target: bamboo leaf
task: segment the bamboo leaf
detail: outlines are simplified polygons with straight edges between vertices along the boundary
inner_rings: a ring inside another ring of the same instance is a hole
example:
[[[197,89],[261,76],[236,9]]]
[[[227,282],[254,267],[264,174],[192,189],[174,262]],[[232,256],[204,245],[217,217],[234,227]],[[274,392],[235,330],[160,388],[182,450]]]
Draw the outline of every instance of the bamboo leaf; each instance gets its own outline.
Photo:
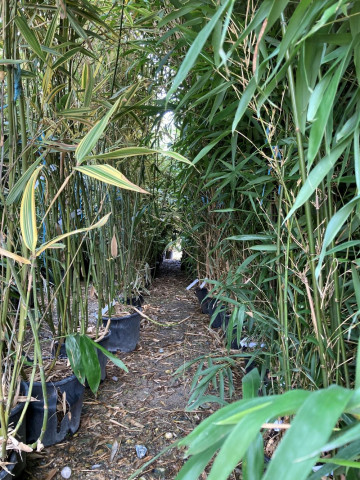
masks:
[[[319,150],[328,120],[333,109],[335,97],[341,77],[342,77],[343,71],[348,61],[353,44],[353,42],[347,49],[340,65],[334,72],[317,111],[316,118],[310,130],[308,152],[308,168],[310,168]]]
[[[243,116],[246,110],[251,99],[252,99],[255,92],[257,86],[255,77],[252,77],[241,97],[235,115],[232,125],[232,132],[236,132],[235,131],[239,122]]]
[[[26,184],[33,173],[40,163],[44,158],[45,154],[42,154],[27,170],[19,179],[13,187],[10,192],[6,199],[6,205],[11,205],[16,202],[24,191]]]
[[[36,181],[42,167],[37,167],[26,184],[22,199],[20,211],[20,226],[24,243],[33,255],[36,247],[38,236],[36,222],[35,188]]]
[[[17,16],[14,21],[20,32],[32,50],[39,58],[45,62],[46,60],[45,56],[42,50],[39,42],[35,34],[29,27],[25,19],[21,16]]]
[[[176,152],[149,148],[145,147],[128,147],[120,149],[114,150],[106,153],[92,156],[86,159],[102,159],[106,160],[124,158],[136,156],[147,155],[159,154],[173,158],[181,162],[191,165],[193,165],[192,162],[180,154]]]
[[[52,70],[55,70],[60,66],[70,59],[81,50],[81,47],[76,47],[74,48],[69,50],[63,55],[51,66]]]
[[[141,193],[149,193],[131,182],[121,173],[110,165],[86,165],[88,166],[75,167],[75,171],[76,170],[86,175],[108,184],[113,185],[119,188],[135,191]]]
[[[333,429],[344,410],[353,392],[337,386],[332,386],[329,388],[315,392],[314,391],[300,408],[293,422],[291,427],[287,432],[272,458],[264,476],[264,480],[269,480],[277,478],[290,479],[305,480],[310,472],[312,467],[317,461],[318,456],[307,457],[315,451],[322,447],[329,439]]]
[[[320,274],[323,261],[327,248],[331,243],[334,239],[354,208],[355,204],[359,202],[360,198],[360,195],[354,198],[343,207],[335,213],[329,222],[325,232],[322,248],[319,258],[318,264],[316,270],[316,278],[318,279]]]
[[[91,151],[94,147],[100,138],[108,124],[111,117],[118,107],[120,102],[122,101],[121,96],[114,104],[107,113],[87,134],[81,141],[75,151],[75,156],[77,160],[77,164],[80,165],[87,155],[89,155]]]
[[[79,233],[83,233],[87,232],[96,228],[100,228],[106,224],[111,214],[111,212],[106,215],[99,221],[92,226],[80,229],[60,235],[46,243],[41,245],[36,251],[36,258],[44,251],[49,248],[59,248],[58,243],[62,240],[68,237]]]
[[[18,255],[14,253],[4,249],[0,247],[0,256],[4,256],[8,258],[10,258],[20,263],[22,263],[30,265],[32,263],[28,259]]]
[[[301,188],[297,196],[294,204],[284,221],[284,222],[288,220],[298,208],[299,208],[312,196],[316,189],[334,166],[336,162],[349,144],[350,140],[349,139],[340,144],[327,155],[323,158],[320,161],[310,172],[304,184]]]
[[[191,69],[195,63],[205,44],[216,24],[220,19],[223,14],[230,4],[234,2],[234,0],[228,0],[219,8],[216,11],[212,18],[196,37],[191,46],[184,59],[181,64],[166,98],[167,98],[167,101],[185,79]]]
[[[94,394],[97,392],[100,383],[101,377],[101,371],[98,357],[93,345],[89,338],[85,335],[79,335],[79,344],[81,357],[81,361],[83,366],[83,370],[87,380],[90,388]]]
[[[66,352],[68,359],[69,359],[72,370],[81,384],[85,384],[86,378],[81,356],[79,335],[68,335],[65,340],[65,344]]]

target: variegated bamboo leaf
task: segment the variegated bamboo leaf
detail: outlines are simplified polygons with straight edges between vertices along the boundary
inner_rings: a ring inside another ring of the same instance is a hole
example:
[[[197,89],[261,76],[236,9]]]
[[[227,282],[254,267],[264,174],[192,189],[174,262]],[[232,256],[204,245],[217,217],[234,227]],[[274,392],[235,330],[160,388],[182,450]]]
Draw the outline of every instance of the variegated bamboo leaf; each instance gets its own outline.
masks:
[[[116,187],[134,191],[141,193],[149,193],[138,186],[129,181],[123,174],[111,166],[109,165],[86,165],[88,166],[75,167],[75,171],[76,170],[86,175],[108,184],[116,186]]]
[[[42,168],[42,166],[36,169],[31,176],[25,187],[22,199],[20,211],[20,226],[24,243],[29,250],[34,253],[36,247],[38,235],[37,231],[36,220],[35,191],[35,185],[39,174]]]

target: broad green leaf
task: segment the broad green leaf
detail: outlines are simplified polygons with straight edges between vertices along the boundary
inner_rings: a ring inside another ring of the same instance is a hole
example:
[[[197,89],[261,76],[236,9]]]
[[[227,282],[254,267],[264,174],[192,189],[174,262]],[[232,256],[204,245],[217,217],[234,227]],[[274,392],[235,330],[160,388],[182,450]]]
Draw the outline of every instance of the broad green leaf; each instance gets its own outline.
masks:
[[[284,222],[288,220],[298,208],[299,208],[312,196],[316,189],[334,166],[336,162],[349,144],[351,140],[348,140],[343,142],[332,150],[329,154],[322,158],[318,164],[310,171],[304,184],[301,188],[297,196],[294,204],[285,219]]]
[[[42,154],[26,171],[19,179],[13,187],[9,193],[6,199],[6,205],[10,205],[14,203],[19,199],[25,188],[26,184],[33,173],[40,163],[44,158],[45,154]]]
[[[338,68],[336,68],[334,72],[327,88],[321,100],[321,102],[316,114],[316,118],[310,130],[308,152],[308,168],[310,168],[319,150],[328,120],[332,112],[337,89],[345,67],[348,63],[351,50],[353,45],[352,44],[347,48],[342,61]]]
[[[77,164],[80,165],[87,155],[89,155],[91,151],[94,147],[100,138],[108,124],[111,117],[118,107],[123,98],[120,97],[109,110],[105,116],[97,123],[94,126],[81,141],[75,151],[75,156],[77,160]]]
[[[131,182],[121,173],[110,165],[86,165],[88,166],[75,167],[75,171],[76,170],[86,175],[108,184],[113,185],[119,188],[125,189],[142,193],[149,193]]]
[[[334,385],[326,389],[313,392],[300,408],[296,416],[272,458],[264,476],[264,480],[271,480],[277,478],[287,480],[294,479],[301,480],[305,480],[316,462],[318,457],[307,457],[322,447],[329,439],[333,429],[352,395],[351,391]]]
[[[36,251],[36,257],[40,256],[43,251],[50,248],[59,248],[59,242],[65,238],[79,233],[83,233],[87,232],[96,228],[100,228],[106,224],[112,212],[110,212],[92,226],[80,229],[60,235],[51,240],[46,243],[41,245]]]
[[[20,16],[16,16],[14,20],[17,27],[27,43],[32,50],[39,58],[45,62],[46,60],[45,56],[42,50],[39,42],[34,32],[29,27],[24,17]]]
[[[263,408],[251,411],[240,416],[239,414],[235,415],[226,421],[226,423],[234,423],[234,427],[225,440],[215,460],[209,476],[207,480],[225,480],[244,456],[252,442],[256,439],[262,425],[264,423],[275,417],[294,414],[302,405],[304,400],[303,392],[299,390],[297,391],[290,391],[284,394],[266,398],[267,402],[264,402]],[[289,479],[298,477],[274,476],[269,478]]]
[[[205,44],[216,24],[221,18],[223,14],[230,4],[236,0],[229,0],[225,1],[223,5],[217,8],[214,14],[211,19],[207,24],[200,32],[192,43],[190,48],[181,64],[170,89],[167,95],[167,100],[173,94],[184,80],[195,63]]]
[[[36,222],[35,188],[36,181],[42,167],[37,167],[26,184],[22,199],[20,211],[20,225],[23,241],[32,254],[35,252],[38,236]]]
[[[85,335],[79,335],[79,343],[81,358],[81,360],[86,378],[88,382],[89,386],[93,393],[97,392],[100,383],[101,377],[101,370],[98,357],[96,352],[89,338]]]
[[[125,371],[125,372],[129,372],[125,364],[117,357],[113,354],[111,353],[105,348],[98,343],[89,338],[90,342],[92,343],[94,347],[98,349],[118,367]]]
[[[71,367],[74,373],[81,384],[85,384],[85,373],[82,361],[80,347],[80,343],[79,345],[80,340],[79,335],[68,335],[65,340],[65,346],[67,355],[70,362]]]
[[[29,264],[31,264],[30,260],[27,259],[14,253],[4,249],[0,247],[0,256],[4,256],[12,259],[20,263]]]
[[[357,126],[354,132],[354,163],[355,175],[357,190],[357,194],[360,194],[360,153],[359,138],[360,130],[359,132],[359,127]],[[359,72],[360,70],[360,64],[359,66]]]
[[[356,265],[351,265],[352,277],[355,294],[357,305],[358,312],[360,309],[360,281],[359,274],[355,266]]]
[[[326,229],[325,233],[321,252],[319,257],[318,264],[316,268],[316,278],[319,278],[323,261],[327,248],[332,242],[335,238],[341,228],[346,221],[353,209],[356,203],[358,203],[360,199],[360,195],[359,195],[346,204],[346,205],[336,212],[330,220]]]
[[[242,382],[242,386],[243,398],[246,399],[254,398],[254,397],[258,396],[258,389],[259,391],[261,381],[259,373],[256,367],[248,373],[243,377]]]
[[[258,433],[254,441],[252,442],[247,451],[242,464],[243,478],[245,480],[261,480],[263,474],[264,468],[264,443],[262,435]]]
[[[221,445],[221,441],[212,445],[206,450],[194,456],[187,461],[180,471],[174,480],[191,480],[198,479],[201,474],[216,452]]]

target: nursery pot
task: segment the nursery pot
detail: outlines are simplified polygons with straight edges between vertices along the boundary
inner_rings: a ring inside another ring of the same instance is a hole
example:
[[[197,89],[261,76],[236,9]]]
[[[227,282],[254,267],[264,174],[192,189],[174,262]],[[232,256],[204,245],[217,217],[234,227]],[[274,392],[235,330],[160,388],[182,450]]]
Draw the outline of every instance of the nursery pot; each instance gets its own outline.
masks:
[[[211,300],[210,298],[204,298],[208,295],[208,291],[207,288],[198,288],[195,290],[195,294],[198,299],[199,302],[201,307],[201,310],[203,314],[207,314],[208,312],[208,305]]]
[[[119,350],[123,352],[129,352],[135,349],[140,337],[140,326],[141,316],[137,312],[121,317],[111,317],[110,324],[111,335],[106,346],[107,350],[111,352],[115,352]],[[109,318],[104,316],[103,319],[103,325],[106,326]]]
[[[68,433],[74,434],[79,428],[84,392],[84,386],[80,384],[75,375],[72,375],[64,379],[56,382],[47,382],[46,385],[48,400],[48,420],[46,430],[42,442],[45,447],[58,443],[64,440]],[[32,397],[38,398],[38,401],[31,402],[29,406],[26,425],[27,427],[27,439],[28,443],[34,443],[39,437],[42,425],[44,412],[44,406],[41,382],[34,382],[32,392]],[[63,403],[65,397],[66,413],[63,412]]]
[[[7,460],[12,463],[6,466],[10,473],[2,469],[0,472],[0,479],[2,480],[6,479],[7,480],[21,478],[22,473],[26,466],[26,452],[21,452],[21,454],[12,450]],[[11,411],[9,421],[9,425],[12,425],[16,426],[24,408],[26,402],[21,402],[16,405]],[[26,415],[22,423],[19,428],[16,438],[24,443],[27,441],[26,436]],[[27,395],[28,390],[28,386],[25,382],[21,382],[21,391],[23,395]],[[27,416],[28,414],[29,408],[27,411]]]

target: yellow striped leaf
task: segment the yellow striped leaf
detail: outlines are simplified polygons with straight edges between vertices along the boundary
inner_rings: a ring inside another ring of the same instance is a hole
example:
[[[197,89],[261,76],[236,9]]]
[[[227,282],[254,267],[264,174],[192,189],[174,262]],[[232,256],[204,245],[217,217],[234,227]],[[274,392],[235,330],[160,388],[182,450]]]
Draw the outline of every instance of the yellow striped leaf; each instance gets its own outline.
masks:
[[[0,256],[4,256],[12,259],[20,263],[28,264],[32,263],[27,259],[12,252],[6,250],[0,247]]]
[[[46,243],[40,246],[36,251],[36,257],[42,254],[41,253],[50,248],[60,248],[63,246],[59,242],[64,239],[70,236],[80,233],[84,233],[94,229],[99,228],[103,226],[107,223],[108,219],[112,212],[110,212],[92,226],[80,229],[57,236],[53,239]]]
[[[24,243],[29,250],[34,253],[36,247],[38,236],[37,232],[36,219],[35,194],[35,185],[39,174],[42,168],[42,165],[34,171],[25,187],[22,199],[20,211],[20,226]]]
[[[86,165],[88,166],[76,167],[74,169],[86,175],[108,184],[116,186],[116,187],[134,191],[141,193],[149,193],[138,186],[129,181],[124,175],[110,165]]]

